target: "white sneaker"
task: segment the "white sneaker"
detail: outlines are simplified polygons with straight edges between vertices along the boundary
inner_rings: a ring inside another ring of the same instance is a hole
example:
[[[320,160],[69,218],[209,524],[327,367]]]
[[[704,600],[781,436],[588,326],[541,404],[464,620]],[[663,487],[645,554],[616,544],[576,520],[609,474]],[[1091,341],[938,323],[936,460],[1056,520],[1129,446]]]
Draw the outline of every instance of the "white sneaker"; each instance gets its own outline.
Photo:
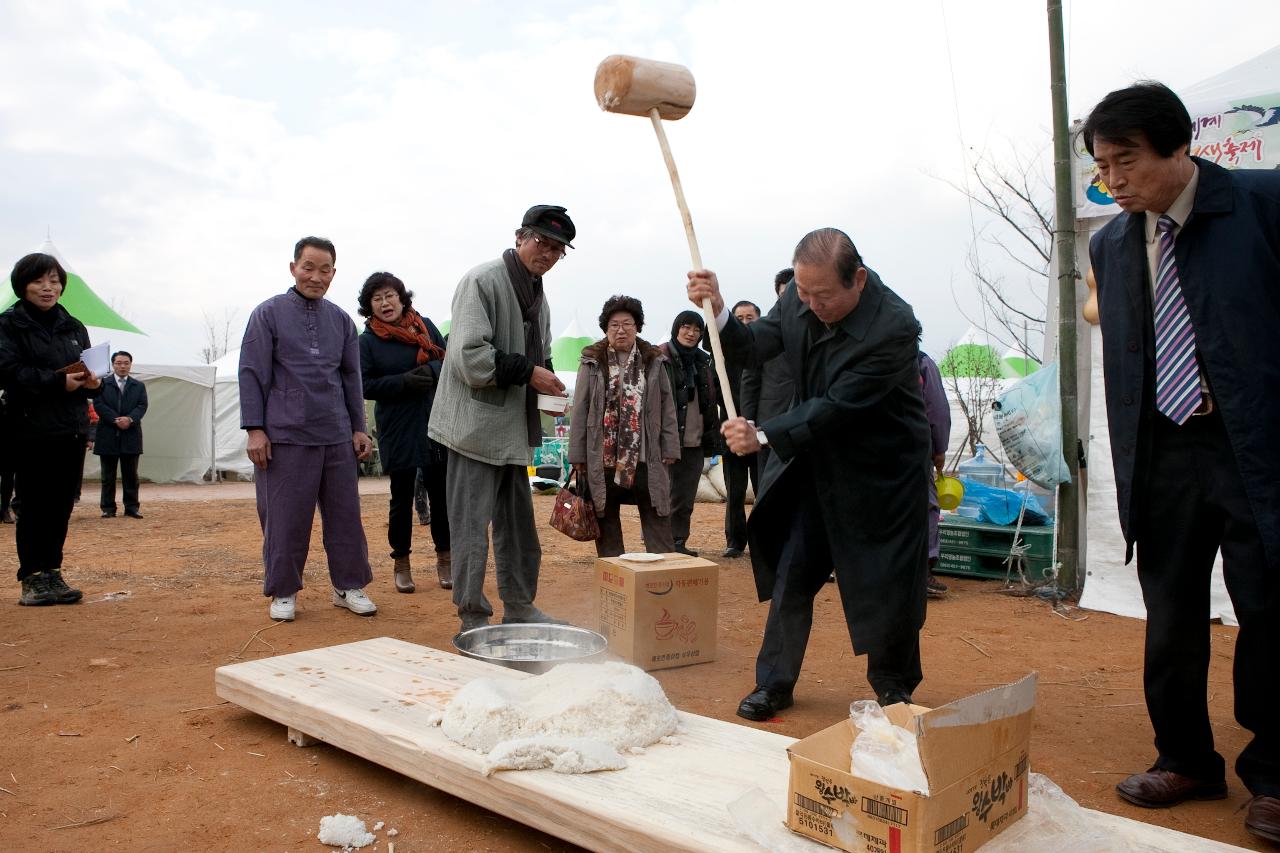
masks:
[[[334,589],[333,598],[334,606],[345,608],[358,615],[365,616],[373,616],[377,611],[377,607],[366,594],[363,589],[341,590]]]
[[[273,597],[270,606],[270,618],[276,621],[294,621],[296,609],[296,594],[294,595]]]

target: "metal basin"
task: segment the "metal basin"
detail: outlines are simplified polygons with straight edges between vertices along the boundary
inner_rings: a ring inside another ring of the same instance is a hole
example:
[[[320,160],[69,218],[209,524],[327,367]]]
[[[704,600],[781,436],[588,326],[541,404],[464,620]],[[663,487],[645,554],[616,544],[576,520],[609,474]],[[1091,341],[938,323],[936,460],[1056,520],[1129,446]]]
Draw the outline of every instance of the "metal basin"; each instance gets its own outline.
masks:
[[[535,674],[542,673],[561,663],[574,662],[599,662],[604,660],[607,649],[607,639],[597,632],[572,626],[528,623],[482,626],[454,636],[453,643],[458,652],[465,656],[486,662]]]

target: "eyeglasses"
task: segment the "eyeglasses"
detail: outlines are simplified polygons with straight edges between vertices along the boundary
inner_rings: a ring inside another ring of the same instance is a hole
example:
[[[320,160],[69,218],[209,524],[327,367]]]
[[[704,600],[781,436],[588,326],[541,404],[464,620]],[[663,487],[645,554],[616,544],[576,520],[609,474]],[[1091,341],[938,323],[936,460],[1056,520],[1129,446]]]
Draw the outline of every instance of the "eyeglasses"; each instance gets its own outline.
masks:
[[[556,254],[558,258],[563,259],[567,253],[563,244],[557,244],[552,241],[534,235],[533,240],[540,248],[544,252]]]
[[[624,322],[609,323],[607,327],[607,331],[612,332],[618,332],[631,331],[636,328],[636,324],[632,321],[622,321]]]

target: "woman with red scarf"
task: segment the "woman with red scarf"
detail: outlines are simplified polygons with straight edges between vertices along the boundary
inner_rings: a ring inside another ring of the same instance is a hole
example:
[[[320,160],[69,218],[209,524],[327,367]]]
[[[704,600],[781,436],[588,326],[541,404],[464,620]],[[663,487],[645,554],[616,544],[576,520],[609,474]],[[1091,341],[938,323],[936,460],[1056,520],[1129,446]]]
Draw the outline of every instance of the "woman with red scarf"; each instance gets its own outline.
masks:
[[[388,538],[394,565],[395,586],[398,592],[411,593],[415,590],[410,561],[415,480],[420,469],[431,507],[431,532],[436,551],[438,580],[442,588],[452,589],[450,538],[445,499],[446,452],[427,437],[427,428],[446,343],[435,325],[412,309],[412,294],[400,279],[387,272],[376,272],[366,280],[359,296],[359,314],[369,319],[359,340],[364,398],[375,401],[374,415],[382,469],[391,479]]]

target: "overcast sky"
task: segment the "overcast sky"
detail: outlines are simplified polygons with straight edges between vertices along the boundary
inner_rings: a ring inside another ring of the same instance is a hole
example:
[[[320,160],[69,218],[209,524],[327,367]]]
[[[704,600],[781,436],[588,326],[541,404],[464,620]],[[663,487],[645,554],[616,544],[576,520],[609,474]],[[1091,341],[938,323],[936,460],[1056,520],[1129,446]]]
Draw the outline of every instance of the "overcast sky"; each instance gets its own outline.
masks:
[[[236,339],[253,305],[287,287],[292,244],[303,234],[327,235],[338,245],[338,274],[328,297],[353,312],[360,283],[374,270],[390,270],[406,280],[422,313],[443,321],[459,276],[509,246],[524,209],[535,203],[564,204],[578,227],[577,248],[546,277],[556,335],[575,317],[588,334],[605,297],[621,291],[642,298],[649,322],[644,337],[662,341],[680,309],[689,255],[659,149],[647,120],[600,112],[591,90],[596,65],[608,54],[627,53],[682,63],[698,80],[698,101],[688,118],[666,125],[708,267],[719,272],[728,297],[772,303],[772,277],[807,230],[832,225],[847,231],[882,278],[916,307],[929,349],[940,354],[967,326],[955,303],[973,301],[964,264],[975,229],[988,226],[947,182],[962,182],[967,158],[1017,148],[1049,161],[1050,108],[1045,4],[1028,0],[845,2],[493,2],[52,3],[47,0],[0,2],[0,261],[5,269],[44,240],[46,231],[94,290],[150,335],[134,354],[141,363],[194,363],[203,344],[202,317],[236,312]],[[1182,88],[1271,48],[1280,32],[1280,2],[1238,0],[1216,12],[1191,1],[1066,0],[1071,113],[1078,117],[1109,90],[1149,76]]]

